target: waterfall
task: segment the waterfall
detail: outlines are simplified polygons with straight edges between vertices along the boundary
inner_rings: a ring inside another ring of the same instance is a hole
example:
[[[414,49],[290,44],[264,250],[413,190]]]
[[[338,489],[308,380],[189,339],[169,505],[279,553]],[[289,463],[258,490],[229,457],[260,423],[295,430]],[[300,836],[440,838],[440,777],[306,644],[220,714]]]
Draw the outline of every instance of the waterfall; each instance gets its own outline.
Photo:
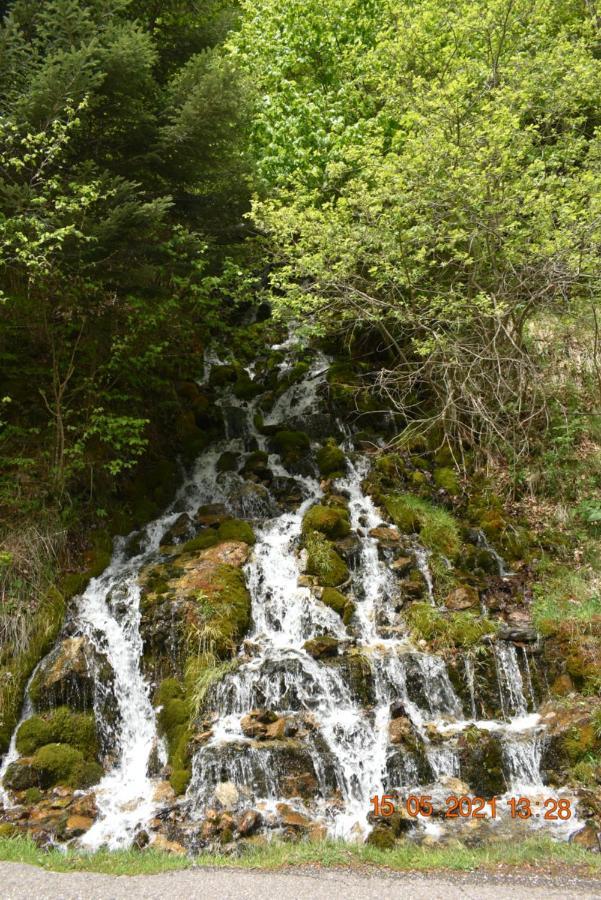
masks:
[[[258,401],[241,402],[226,388],[218,399],[226,423],[226,438],[201,454],[166,512],[140,532],[136,556],[127,555],[132,539],[117,538],[111,563],[101,576],[92,580],[76,605],[75,628],[108,663],[114,673],[114,719],[108,722],[100,685],[95,710],[100,728],[112,732],[116,762],[95,789],[99,816],[81,842],[87,847],[127,847],[158,811],[154,796],[156,780],[148,771],[154,753],[165,762],[148,683],[143,675],[139,575],[142,568],[159,559],[161,538],[183,512],[193,516],[202,504],[221,502],[231,513],[254,519],[256,542],[244,571],[252,602],[252,626],[236,668],[210,689],[207,703],[215,713],[210,738],[195,751],[187,794],[180,804],[194,820],[201,819],[214,801],[216,787],[223,781],[233,782],[245,804],[272,811],[282,799],[326,824],[331,835],[348,838],[369,832],[370,798],[375,794],[423,786],[451,776],[462,777],[457,736],[472,726],[500,734],[507,783],[520,792],[540,787],[541,742],[537,716],[529,716],[517,651],[512,644],[497,641],[494,651],[503,720],[477,721],[477,688],[472,657],[463,659],[470,708],[464,711],[442,656],[420,650],[411,642],[397,609],[397,579],[391,566],[380,558],[378,541],[369,533],[382,524],[382,515],[362,486],[369,469],[369,459],[348,449],[348,471],[331,488],[348,502],[350,528],[356,539],[346,591],[356,610],[348,629],[339,614],[324,604],[305,576],[299,550],[304,512],[323,499],[324,489],[316,477],[288,470],[277,453],[269,453],[268,464],[274,478],[292,483],[301,501],[296,510],[282,509],[274,492],[262,485],[250,497],[242,491],[246,483],[237,473],[218,473],[217,464],[222,452],[268,451],[269,441],[254,427]],[[318,354],[301,381],[281,393],[265,421],[269,426],[287,428],[320,411],[328,359]],[[241,721],[254,710],[266,710],[285,720],[292,733],[287,742],[268,741],[263,745],[246,734]],[[289,786],[291,754],[299,754],[312,787],[302,797]],[[325,636],[336,639],[341,654],[332,659],[314,659],[305,642]],[[433,605],[434,587],[426,549],[416,545],[411,549]],[[412,732],[413,750],[395,747],[388,738],[395,721]],[[17,757],[14,736],[1,773]],[[526,690],[533,709],[534,695],[525,657]],[[485,545],[498,561],[500,574],[510,576],[495,551]],[[218,359],[208,353],[205,376]],[[34,712],[27,700],[23,717]],[[281,348],[292,349],[291,339]]]

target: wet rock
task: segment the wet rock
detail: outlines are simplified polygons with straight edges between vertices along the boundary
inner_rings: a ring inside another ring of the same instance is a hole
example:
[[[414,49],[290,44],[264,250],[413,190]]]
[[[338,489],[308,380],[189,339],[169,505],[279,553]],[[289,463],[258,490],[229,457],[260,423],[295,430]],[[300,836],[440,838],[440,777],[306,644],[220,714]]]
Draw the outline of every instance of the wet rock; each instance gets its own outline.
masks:
[[[500,628],[498,632],[498,639],[518,643],[533,643],[537,641],[538,635],[535,629],[531,627],[514,627],[507,625]]]
[[[146,830],[140,830],[136,835],[133,844],[133,849],[141,850],[148,846],[150,842],[150,836]]]
[[[461,773],[463,777],[469,784],[474,795],[487,799],[503,794],[507,788],[504,774],[501,738],[497,735],[481,731],[476,728],[469,728],[459,739],[460,761]]]
[[[176,795],[171,785],[168,781],[163,781],[154,786],[153,793],[153,801],[158,804],[166,806],[173,805],[176,800]]]
[[[446,608],[455,611],[459,611],[473,608],[479,606],[479,598],[478,591],[469,586],[465,585],[456,588],[449,593],[444,601]]]
[[[65,837],[70,838],[78,837],[86,832],[92,827],[94,820],[91,818],[79,815],[70,815],[66,822]]]
[[[248,737],[257,740],[268,739],[267,729],[278,721],[277,714],[268,710],[256,709],[251,711],[242,718],[240,723],[242,732]]]
[[[598,853],[601,852],[601,833],[595,825],[587,824],[582,829],[570,836],[570,843],[574,844],[590,851]]]
[[[240,818],[237,825],[237,832],[242,837],[246,837],[251,835],[258,831],[263,823],[263,816],[256,810],[247,810]]]
[[[415,745],[415,735],[411,721],[406,717],[399,717],[391,720],[389,724],[389,739],[391,744],[406,744]]]
[[[377,825],[370,833],[367,838],[367,844],[381,850],[392,849],[395,844],[395,836],[391,828],[384,825]]]
[[[353,533],[344,538],[334,541],[334,546],[336,551],[339,555],[347,564],[351,566],[358,563],[362,547],[361,542],[358,536]]]
[[[280,819],[282,825],[287,828],[291,828],[295,830],[306,831],[313,825],[312,820],[307,816],[297,811],[287,804],[279,803],[276,806]]]
[[[161,539],[161,544],[169,545],[178,543],[184,540],[193,533],[192,520],[188,514],[182,513],[178,518],[174,524],[164,533]]]
[[[77,709],[84,710],[93,708],[94,688],[94,671],[90,661],[94,652],[84,637],[72,637],[61,641],[42,662],[30,686],[30,695],[37,709],[42,710],[64,705]]]
[[[401,556],[391,562],[390,567],[397,575],[402,576],[408,575],[414,565],[414,561],[411,557]]]
[[[318,782],[315,776],[308,772],[304,772],[296,775],[285,775],[282,780],[282,796],[289,798],[298,797],[309,800],[314,799],[318,790]]]
[[[320,659],[328,657],[334,657],[338,655],[339,645],[340,642],[334,638],[327,636],[323,636],[307,640],[303,646],[305,651],[311,656],[316,659]]]
[[[195,515],[194,520],[200,527],[218,527],[229,515],[224,504],[208,504],[199,507]]]
[[[235,515],[250,519],[270,517],[277,514],[278,510],[269,491],[264,485],[252,481],[248,481],[231,493],[229,498],[231,510]]]
[[[393,546],[397,544],[401,537],[399,530],[395,527],[381,525],[374,528],[369,531],[369,536],[377,540],[381,544],[385,546]]]
[[[184,846],[176,841],[170,841],[163,834],[159,834],[154,837],[151,845],[153,849],[173,855],[182,856],[188,855]]]

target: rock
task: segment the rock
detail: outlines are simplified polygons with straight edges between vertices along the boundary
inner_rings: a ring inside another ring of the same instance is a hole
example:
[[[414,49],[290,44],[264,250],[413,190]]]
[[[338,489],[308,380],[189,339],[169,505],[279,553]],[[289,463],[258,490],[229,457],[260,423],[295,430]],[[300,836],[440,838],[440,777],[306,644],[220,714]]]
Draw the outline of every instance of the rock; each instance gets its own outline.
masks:
[[[263,822],[263,817],[257,810],[247,810],[238,821],[237,829],[239,836],[246,837],[256,832],[261,826]]]
[[[391,563],[390,568],[398,575],[404,576],[409,573],[414,564],[414,560],[409,557],[400,556]]]
[[[224,809],[231,810],[235,808],[239,801],[239,791],[233,782],[220,782],[216,787],[214,793],[214,797]]]
[[[174,544],[184,539],[192,530],[192,521],[190,517],[187,513],[182,513],[177,519],[175,523],[164,533],[161,539],[161,544],[166,545]]]
[[[566,696],[574,690],[574,684],[571,677],[567,672],[558,676],[553,682],[551,686],[551,693],[556,696]]]
[[[277,507],[272,499],[269,490],[263,485],[247,480],[243,485],[231,494],[229,499],[231,510],[235,515],[250,519],[270,517],[277,513]]]
[[[280,740],[285,737],[286,727],[286,718],[280,718],[266,727],[265,735],[267,739],[274,740]]]
[[[168,840],[163,834],[158,834],[153,838],[152,845],[153,849],[174,855],[183,856],[188,855],[186,850],[179,842]]]
[[[318,783],[316,778],[310,773],[307,772],[296,775],[288,775],[283,778],[282,783],[282,795],[288,798],[299,797],[307,799],[313,799],[318,789]]]
[[[93,709],[94,687],[94,675],[88,664],[88,654],[93,653],[84,636],[64,639],[48,654],[39,667],[30,687],[30,694],[37,709],[42,710],[64,705],[80,710]]]
[[[478,591],[469,586],[465,585],[456,588],[449,593],[444,601],[446,608],[455,611],[470,609],[479,605],[479,598]]]
[[[279,803],[276,806],[282,825],[297,830],[308,830],[313,823],[309,817],[295,810],[287,804]]]
[[[153,792],[153,801],[158,804],[167,805],[173,805],[176,800],[176,794],[172,787],[168,781],[163,781],[155,785]]]
[[[311,656],[316,659],[320,659],[328,657],[334,657],[338,655],[339,640],[325,635],[320,637],[307,640],[303,646],[305,651]]]
[[[538,635],[534,628],[524,627],[525,628],[506,626],[501,626],[498,632],[498,639],[518,643],[533,643],[537,641]]]
[[[142,830],[137,833],[133,843],[133,849],[141,850],[148,846],[150,839],[148,832],[146,830]]]
[[[410,721],[407,717],[399,717],[391,720],[389,724],[389,739],[392,744],[400,744],[409,741],[415,743],[415,737],[412,725]]]
[[[375,539],[380,543],[386,545],[394,545],[400,540],[401,536],[399,530],[395,527],[381,525],[374,528],[369,531],[369,536]]]
[[[589,823],[570,837],[570,842],[593,852],[601,853],[601,832],[593,825]]]
[[[216,527],[229,516],[224,504],[210,504],[199,507],[195,517],[195,522],[202,527]]]
[[[278,723],[278,719],[277,714],[269,710],[261,709],[256,709],[243,716],[240,723],[243,733],[248,737],[254,739],[264,739],[268,736],[267,733],[268,727]],[[282,719],[283,726],[285,729],[285,720]],[[283,737],[283,728],[279,726],[282,732]]]
[[[76,815],[72,815],[67,819],[66,826],[65,837],[70,838],[77,837],[85,833],[92,827],[94,819],[83,816]]]
[[[367,837],[367,844],[383,850],[390,849],[395,846],[395,837],[391,828],[384,825],[376,825]]]
[[[330,538],[342,538],[350,533],[349,513],[347,509],[343,507],[330,507],[318,504],[309,509],[304,515],[302,525],[303,533],[307,534],[312,531],[320,532]]]

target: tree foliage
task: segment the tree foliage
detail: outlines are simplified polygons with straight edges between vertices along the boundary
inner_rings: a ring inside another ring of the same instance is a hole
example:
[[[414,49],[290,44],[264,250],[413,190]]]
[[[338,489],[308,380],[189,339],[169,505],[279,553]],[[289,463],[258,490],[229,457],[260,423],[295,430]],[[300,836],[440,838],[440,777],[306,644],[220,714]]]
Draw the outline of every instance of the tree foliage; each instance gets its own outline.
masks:
[[[594,4],[573,0],[445,0],[368,2],[251,0],[243,4],[243,25],[231,41],[232,55],[254,74],[258,95],[252,134],[262,187],[253,207],[253,219],[271,238],[273,261],[272,287],[275,307],[322,333],[344,334],[349,340],[369,334],[378,345],[376,382],[407,421],[426,429],[438,429],[460,445],[527,449],[531,435],[543,429],[549,415],[549,371],[557,362],[553,347],[541,340],[542,324],[568,316],[597,300],[599,256],[601,42]]]

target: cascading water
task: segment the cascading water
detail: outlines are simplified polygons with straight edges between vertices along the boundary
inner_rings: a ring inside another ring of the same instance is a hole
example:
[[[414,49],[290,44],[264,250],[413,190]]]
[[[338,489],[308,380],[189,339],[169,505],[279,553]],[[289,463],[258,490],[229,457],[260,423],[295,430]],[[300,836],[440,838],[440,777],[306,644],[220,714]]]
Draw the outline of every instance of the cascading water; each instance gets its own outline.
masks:
[[[346,499],[354,545],[349,552],[350,579],[345,588],[356,609],[348,629],[339,614],[324,604],[303,575],[303,554],[298,552],[304,513],[323,498],[323,488],[315,477],[289,470],[277,454],[269,454],[268,465],[274,479],[291,483],[301,502],[295,510],[283,509],[273,491],[264,485],[248,494],[238,473],[217,472],[221,453],[268,449],[267,437],[255,427],[255,403],[240,402],[227,389],[219,400],[226,426],[226,439],[201,455],[166,513],[142,531],[135,556],[127,555],[132,539],[118,539],[110,567],[90,584],[77,605],[76,630],[113,670],[113,721],[106,721],[106,699],[99,684],[95,711],[100,727],[112,736],[114,765],[95,789],[99,815],[82,841],[89,848],[127,846],[157,811],[152,760],[166,761],[147,682],[142,673],[143,644],[140,629],[140,571],[159,556],[162,537],[184,512],[192,517],[202,504],[220,502],[232,513],[255,520],[256,543],[245,573],[252,600],[252,625],[234,670],[212,689],[207,702],[215,712],[210,737],[194,754],[192,776],[183,805],[199,820],[210,807],[220,782],[233,782],[242,802],[273,812],[283,799],[324,822],[332,835],[348,837],[369,832],[370,797],[392,791],[408,791],[462,774],[457,737],[473,726],[500,736],[507,789],[523,792],[540,790],[541,737],[538,716],[527,712],[536,706],[525,654],[523,662],[528,700],[515,646],[499,641],[494,651],[503,720],[477,719],[477,690],[473,659],[465,656],[464,675],[467,686],[467,716],[442,658],[415,647],[397,610],[397,579],[371,533],[385,522],[361,484],[370,469],[368,459],[350,452],[347,475],[334,481],[333,490]],[[319,415],[328,359],[318,355],[302,380],[281,394],[264,422],[272,430]],[[290,731],[289,743],[255,742],[241,721],[255,710],[268,710],[285,720]],[[415,543],[407,548],[424,580],[428,600],[435,605],[435,590],[426,550]],[[305,644],[325,636],[335,639],[344,653],[334,659],[313,658]],[[291,788],[297,735],[301,734],[306,791]],[[389,739],[393,720],[411,733],[413,750],[399,750]],[[503,577],[510,576],[500,556],[487,544]],[[14,741],[2,772],[16,755]]]

